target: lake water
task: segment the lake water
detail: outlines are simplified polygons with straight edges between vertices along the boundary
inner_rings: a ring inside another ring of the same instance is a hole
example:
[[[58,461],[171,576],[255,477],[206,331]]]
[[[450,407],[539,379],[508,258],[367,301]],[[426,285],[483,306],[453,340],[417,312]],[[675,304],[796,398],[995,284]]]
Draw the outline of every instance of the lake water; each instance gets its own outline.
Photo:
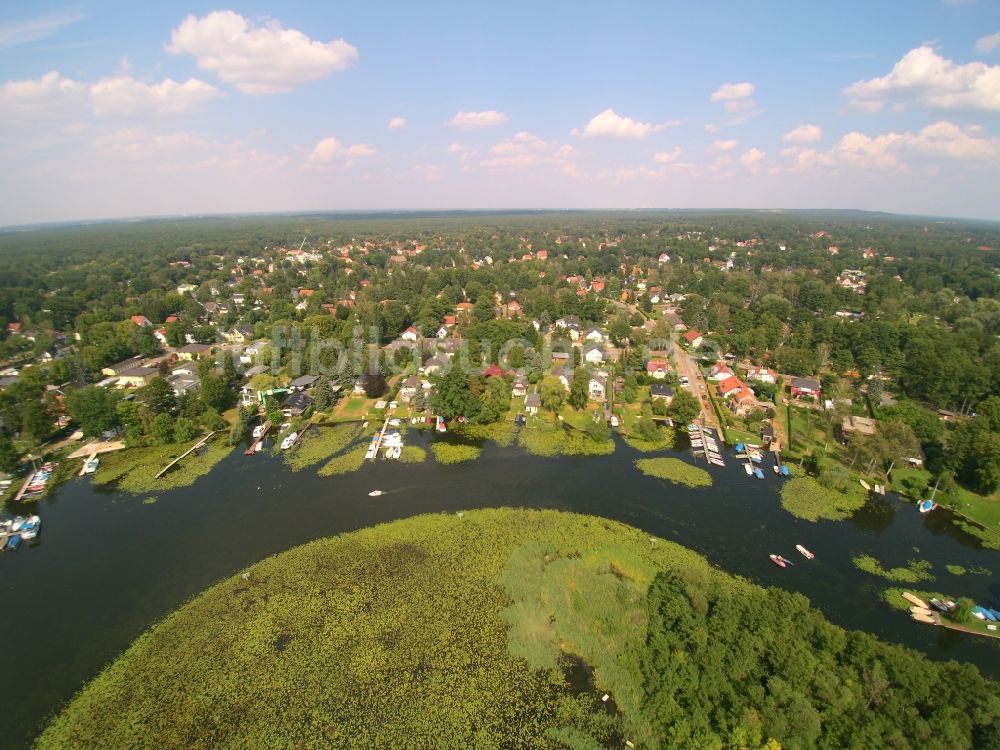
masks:
[[[0,682],[0,747],[25,747],[63,703],[154,622],[213,583],[261,559],[311,540],[417,514],[496,506],[556,508],[615,519],[696,550],[724,570],[758,582],[804,593],[833,622],[923,651],[933,658],[951,658],[976,664],[986,673],[1000,678],[1000,642],[916,624],[879,600],[882,589],[892,584],[859,571],[851,563],[852,555],[869,552],[890,568],[914,559],[928,560],[937,579],[915,586],[940,590],[1000,609],[1000,581],[991,575],[949,575],[944,564],[1000,570],[1000,552],[980,549],[978,542],[950,524],[943,509],[922,517],[913,506],[891,497],[872,501],[849,521],[811,523],[794,518],[780,507],[778,478],[769,473],[763,482],[747,476],[732,457],[725,468],[712,468],[714,487],[691,490],[641,475],[632,464],[640,455],[621,442],[613,456],[542,458],[488,443],[478,461],[452,466],[377,461],[350,475],[323,479],[312,469],[292,473],[279,458],[235,452],[192,486],[159,493],[153,505],[125,493],[94,490],[88,478],[75,478],[38,505],[44,528],[36,545],[0,555],[0,641],[3,645],[4,678]],[[793,568],[778,570],[766,557],[773,551],[794,560]],[[810,563],[795,553],[794,544],[802,543],[817,555]],[[366,494],[376,487],[387,493],[375,499]],[[408,442],[427,441],[429,436],[407,435]]]

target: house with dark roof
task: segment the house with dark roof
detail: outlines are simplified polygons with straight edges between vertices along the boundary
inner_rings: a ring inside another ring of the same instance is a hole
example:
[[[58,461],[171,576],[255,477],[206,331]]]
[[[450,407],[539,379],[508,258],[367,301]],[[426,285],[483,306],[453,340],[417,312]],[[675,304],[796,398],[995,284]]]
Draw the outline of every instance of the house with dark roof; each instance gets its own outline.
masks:
[[[818,380],[810,378],[792,377],[789,382],[791,397],[804,397],[819,398],[821,391],[821,386]]]
[[[671,403],[674,395],[673,389],[670,385],[664,384],[652,384],[650,387],[650,395],[652,399],[663,399],[669,404]]]
[[[313,387],[313,386],[320,376],[306,374],[308,375],[303,375],[293,380],[288,387],[291,391],[304,391]]]
[[[528,414],[535,415],[537,414],[540,406],[540,395],[537,393],[528,393],[525,398],[525,410]]]
[[[290,417],[301,416],[303,412],[313,404],[313,398],[301,392],[296,392],[289,395],[281,404],[281,409],[286,417]]]

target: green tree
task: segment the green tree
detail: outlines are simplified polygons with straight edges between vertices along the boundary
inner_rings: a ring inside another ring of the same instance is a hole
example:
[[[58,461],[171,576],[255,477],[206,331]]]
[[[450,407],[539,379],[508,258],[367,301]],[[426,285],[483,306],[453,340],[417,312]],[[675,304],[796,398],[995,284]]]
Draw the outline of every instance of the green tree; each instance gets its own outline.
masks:
[[[95,386],[85,386],[85,387],[69,391],[66,396],[66,406],[73,420],[78,424],[85,435],[95,437],[120,425],[121,421],[116,407],[120,399],[120,392],[111,389]]]
[[[176,397],[171,387],[163,377],[157,375],[147,385],[139,389],[136,394],[137,401],[142,404],[154,415],[175,413],[177,405]]]
[[[47,413],[41,402],[33,399],[23,404],[21,408],[21,430],[31,437],[35,442],[41,443],[51,435],[53,425],[51,417]]]
[[[564,387],[559,379],[553,376],[543,378],[541,382],[540,391],[540,400],[543,407],[554,413],[561,409],[565,400],[566,394]]]
[[[317,381],[313,388],[312,395],[314,402],[314,407],[316,411],[326,411],[334,402],[334,395],[328,379],[325,377],[320,377]]]
[[[668,410],[668,415],[677,423],[683,425],[689,424],[700,414],[701,408],[697,398],[687,390],[682,388],[675,391],[672,401]]]
[[[176,441],[182,443],[190,441],[196,436],[197,430],[193,422],[188,418],[182,416],[178,417],[174,425],[174,437]]]
[[[151,437],[156,444],[164,445],[174,442],[174,420],[168,413],[162,413],[156,415],[152,422],[151,431]]]
[[[470,406],[473,399],[470,389],[469,379],[460,362],[456,359],[445,374],[437,379],[431,400],[431,407],[436,414],[446,419],[452,419],[462,416],[468,416],[471,410]]]
[[[218,411],[224,409],[228,404],[230,400],[230,392],[226,382],[213,370],[207,372],[202,376],[199,388],[199,397],[203,405],[210,409]]]
[[[572,407],[578,410],[584,409],[588,402],[590,374],[583,368],[578,367],[574,370],[571,385],[569,397],[569,402]]]
[[[481,407],[477,416],[477,421],[483,423],[491,423],[500,420],[508,410],[510,402],[510,387],[504,379],[496,376],[487,379],[486,387],[481,397]]]
[[[16,469],[19,459],[19,455],[11,439],[7,434],[0,432],[0,471],[10,473]]]

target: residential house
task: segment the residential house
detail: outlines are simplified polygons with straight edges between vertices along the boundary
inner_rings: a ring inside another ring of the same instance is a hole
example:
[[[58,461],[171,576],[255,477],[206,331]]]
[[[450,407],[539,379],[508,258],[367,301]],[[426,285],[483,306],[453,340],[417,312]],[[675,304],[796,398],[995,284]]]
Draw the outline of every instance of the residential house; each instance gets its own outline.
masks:
[[[422,387],[421,378],[417,375],[412,375],[404,380],[398,392],[398,396],[402,401],[409,402]]]
[[[559,380],[568,393],[570,390],[573,377],[573,369],[567,366],[554,367],[551,374]]]
[[[179,396],[183,393],[197,390],[200,385],[200,380],[196,368],[192,365],[185,365],[176,368],[165,378],[175,394]]]
[[[672,402],[674,394],[673,388],[669,385],[665,384],[652,384],[650,387],[650,395],[652,399],[664,399],[668,405]]]
[[[142,357],[136,356],[121,361],[117,363],[103,367],[101,373],[110,377],[116,376],[127,370],[141,366],[143,361]]]
[[[244,377],[249,379],[262,374],[266,374],[270,372],[270,367],[266,365],[261,364],[250,367],[244,374]]]
[[[733,394],[737,393],[740,389],[744,387],[739,378],[734,375],[732,375],[717,384],[717,394],[724,399]]]
[[[266,341],[258,341],[246,347],[240,355],[240,362],[243,364],[251,364],[259,358],[268,345]]]
[[[770,422],[764,422],[761,427],[761,437],[764,445],[770,445],[776,441],[776,433],[774,427]]]
[[[683,338],[690,349],[698,348],[703,342],[703,335],[695,329],[692,329],[683,334]]]
[[[439,355],[437,355],[427,360],[424,364],[423,369],[424,374],[429,375],[436,373],[448,365],[448,359]]]
[[[523,397],[526,395],[529,382],[524,376],[517,376],[512,383],[512,397],[517,398]]]
[[[599,372],[593,374],[590,379],[588,385],[588,395],[591,400],[600,401],[604,401],[606,397],[607,381],[607,373]]]
[[[724,361],[718,361],[709,369],[709,379],[720,382],[726,380],[734,375],[732,370]]]
[[[603,364],[606,357],[606,353],[603,347],[598,344],[591,344],[593,345],[586,346],[583,351],[583,360],[593,365]]]
[[[845,443],[851,434],[859,434],[865,436],[874,436],[876,433],[876,423],[875,419],[858,416],[849,415],[844,417],[840,426],[840,437]]]
[[[315,375],[307,374],[294,379],[288,386],[289,390],[293,392],[310,390],[319,378],[319,376]]]
[[[777,378],[777,374],[772,370],[765,366],[761,366],[757,367],[751,367],[747,374],[747,379],[753,381],[774,384]]]
[[[137,366],[126,370],[117,374],[117,387],[133,387],[138,388],[146,385],[152,380],[160,374],[158,368],[142,366]]]
[[[286,417],[294,417],[301,416],[313,403],[313,398],[301,392],[296,392],[289,395],[281,404],[281,410]]]
[[[576,326],[579,330],[580,324],[579,316],[571,315],[567,315],[567,316],[557,319],[554,324],[554,328],[561,330],[565,329],[571,326]]]
[[[792,397],[804,397],[819,398],[821,391],[821,387],[819,381],[815,379],[809,378],[792,377],[790,380],[790,390]]]
[[[444,339],[448,337],[450,330],[446,325],[441,325],[437,330],[435,334],[438,339]]]
[[[240,325],[231,329],[224,334],[226,341],[230,343],[245,343],[253,338],[253,329],[248,325]]]
[[[753,390],[746,386],[741,384],[740,388],[727,399],[727,405],[731,412],[737,416],[745,416],[757,407],[757,401]]]
[[[411,325],[401,334],[400,338],[405,341],[411,342],[415,342],[419,339],[420,333],[415,327]]]
[[[536,392],[526,394],[525,401],[525,410],[529,415],[537,415],[540,405],[540,395]]]
[[[592,343],[597,343],[599,344],[604,343],[605,339],[604,333],[597,328],[592,328],[585,334],[585,340]]]
[[[496,377],[504,377],[504,370],[495,364],[491,363],[484,369],[483,374],[483,378]]]
[[[133,315],[130,319],[134,324],[142,328],[151,328],[152,324],[145,316],[141,315]]]
[[[176,289],[177,293],[181,295],[193,293],[197,290],[197,286],[189,283],[185,283],[177,286]]]
[[[161,327],[154,330],[153,333],[154,338],[162,345],[160,346],[166,346],[168,342],[167,340],[166,329]]]
[[[208,344],[192,343],[179,348],[175,352],[179,360],[187,361],[191,361],[211,354],[213,347]]]
[[[666,377],[670,369],[670,365],[669,361],[662,359],[652,359],[646,363],[646,371],[649,376],[658,379],[662,379]]]
[[[22,326],[20,322],[12,322],[7,324],[7,330],[8,334],[13,335],[17,335],[21,334]]]

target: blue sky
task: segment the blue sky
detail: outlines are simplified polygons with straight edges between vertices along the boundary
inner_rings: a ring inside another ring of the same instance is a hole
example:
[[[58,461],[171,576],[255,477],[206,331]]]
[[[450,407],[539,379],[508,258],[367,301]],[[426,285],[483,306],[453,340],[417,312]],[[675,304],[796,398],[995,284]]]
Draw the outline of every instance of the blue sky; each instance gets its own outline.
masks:
[[[465,3],[129,3],[7,2],[0,16],[0,224],[159,214],[332,209],[562,207],[841,207],[1000,219],[1000,9],[996,0],[806,3],[799,2],[633,3],[579,2],[469,4]]]

